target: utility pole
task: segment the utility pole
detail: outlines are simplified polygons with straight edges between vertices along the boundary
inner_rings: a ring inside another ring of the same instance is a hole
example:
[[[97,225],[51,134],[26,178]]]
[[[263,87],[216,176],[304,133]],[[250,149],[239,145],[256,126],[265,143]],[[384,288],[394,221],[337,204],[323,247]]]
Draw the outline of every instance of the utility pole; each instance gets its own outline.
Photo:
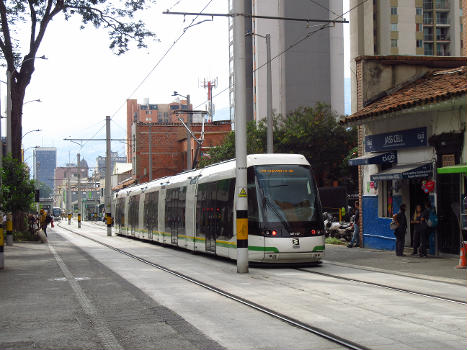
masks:
[[[6,151],[7,155],[12,153],[12,119],[11,121],[12,115],[11,117],[12,109],[11,88],[11,75],[12,77],[11,71],[7,68],[6,74],[7,80],[7,134],[7,147]]]
[[[4,269],[4,243],[3,222],[3,213],[0,209],[0,270]],[[2,135],[1,130],[2,119],[1,114],[1,91],[0,94],[0,169],[2,169],[3,165],[2,160],[3,162],[3,141],[1,135]],[[0,176],[0,204],[2,201],[3,197],[3,193],[2,176]]]
[[[81,228],[81,220],[82,206],[82,202],[81,183],[81,177],[80,158],[80,153],[78,153],[77,156],[77,161],[78,181],[78,224],[78,228]]]
[[[149,170],[149,182],[152,181],[153,178],[152,173],[153,168],[152,161],[152,122],[152,118],[149,118],[149,130],[148,145],[149,151],[148,149],[149,157],[149,166],[148,164]]]
[[[246,83],[246,65],[245,40],[245,17],[241,15],[236,15],[233,20],[234,26],[233,30],[234,54],[235,103],[235,141],[236,145],[235,149],[236,159],[236,193],[237,197],[236,206],[236,224],[237,246],[237,273],[248,273],[248,212],[247,189],[247,159],[246,138],[247,102],[245,92],[247,88]],[[245,0],[234,0],[234,13],[239,14],[245,13]]]
[[[191,134],[187,129],[187,134],[186,132],[187,138],[187,170],[191,170],[192,168],[192,155],[191,138]],[[191,130],[192,115],[188,113],[187,118],[187,125],[189,130]],[[190,104],[190,96],[188,93],[186,97],[187,101],[187,108],[189,108]]]
[[[107,236],[112,236],[112,230],[111,201],[111,147],[110,120],[110,116],[106,116],[106,161],[105,184],[105,206],[106,216],[107,232]]]
[[[272,83],[271,60],[271,51],[270,34],[266,34],[265,39],[266,39],[267,53],[267,153],[273,153],[273,131],[272,110]]]
[[[67,183],[66,202],[66,208],[68,221],[68,225],[71,225],[71,219],[72,215],[71,210],[71,198],[70,179],[70,169],[68,166],[67,177]]]

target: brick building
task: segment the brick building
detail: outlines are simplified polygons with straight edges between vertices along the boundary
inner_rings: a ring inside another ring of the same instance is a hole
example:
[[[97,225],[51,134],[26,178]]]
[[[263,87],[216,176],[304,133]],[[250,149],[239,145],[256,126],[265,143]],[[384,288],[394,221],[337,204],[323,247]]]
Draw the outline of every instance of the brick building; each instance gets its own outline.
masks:
[[[147,101],[143,104],[138,104],[136,99],[127,100],[127,135],[128,143],[127,156],[128,162],[133,164],[132,176],[139,183],[149,181],[149,140],[151,140],[152,174],[153,179],[176,174],[186,169],[187,155],[187,131],[177,118],[176,112],[192,110],[192,105],[188,106],[186,101],[175,102],[168,104],[151,104]],[[221,144],[224,138],[231,130],[231,121],[218,121],[205,124],[205,140],[200,153],[205,153],[209,148]],[[201,134],[201,116],[193,115],[192,131],[198,139]],[[196,149],[196,142],[192,139],[191,146],[193,160]],[[186,122],[188,114],[179,114]]]
[[[462,27],[463,31],[462,36],[462,45],[463,55],[466,56],[467,56],[467,0],[462,0],[462,4],[463,12],[462,10],[463,15],[462,22]]]

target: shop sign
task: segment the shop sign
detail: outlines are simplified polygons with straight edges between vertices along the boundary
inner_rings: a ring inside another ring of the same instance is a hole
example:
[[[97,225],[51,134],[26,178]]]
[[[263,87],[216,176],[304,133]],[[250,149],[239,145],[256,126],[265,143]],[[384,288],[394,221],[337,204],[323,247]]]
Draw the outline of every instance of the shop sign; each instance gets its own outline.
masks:
[[[417,128],[398,131],[388,133],[365,136],[365,152],[378,152],[390,150],[394,150],[403,148],[427,146],[427,127],[420,127],[422,128]]]

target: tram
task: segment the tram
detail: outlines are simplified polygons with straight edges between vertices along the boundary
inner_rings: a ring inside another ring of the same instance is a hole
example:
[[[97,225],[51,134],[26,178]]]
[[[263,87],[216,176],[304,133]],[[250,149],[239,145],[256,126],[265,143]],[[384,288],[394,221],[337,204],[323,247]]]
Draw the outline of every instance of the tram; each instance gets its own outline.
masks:
[[[235,207],[237,198],[240,194],[235,187],[235,159],[203,168],[185,172],[121,190],[114,195],[114,206],[115,228],[118,234],[180,247],[189,250],[236,259],[236,214]],[[291,154],[256,154],[247,156],[248,238],[248,261],[273,263],[318,262],[325,256],[324,231],[321,206],[317,188],[310,165],[304,156]]]

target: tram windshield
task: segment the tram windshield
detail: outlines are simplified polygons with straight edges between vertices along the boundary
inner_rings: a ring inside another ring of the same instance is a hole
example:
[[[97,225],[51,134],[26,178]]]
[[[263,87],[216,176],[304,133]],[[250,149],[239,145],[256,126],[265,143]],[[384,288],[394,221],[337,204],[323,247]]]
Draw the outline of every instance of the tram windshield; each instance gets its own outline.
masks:
[[[317,189],[310,168],[306,166],[296,165],[268,165],[266,166],[256,166],[255,169],[257,185],[257,195],[263,222],[280,222],[284,224],[296,222],[303,222],[316,221],[320,219],[319,208],[319,201],[317,197]]]

